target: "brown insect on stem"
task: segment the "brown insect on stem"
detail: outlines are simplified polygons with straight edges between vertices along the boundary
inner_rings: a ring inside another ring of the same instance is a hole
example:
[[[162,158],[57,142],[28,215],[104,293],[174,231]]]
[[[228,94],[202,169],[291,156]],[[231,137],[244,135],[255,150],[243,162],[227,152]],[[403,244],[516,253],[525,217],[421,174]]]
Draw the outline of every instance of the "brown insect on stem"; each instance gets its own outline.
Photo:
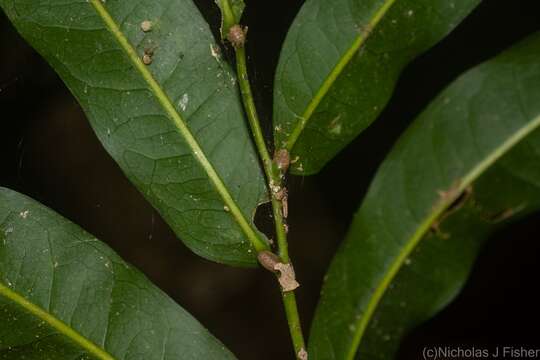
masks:
[[[273,161],[277,167],[280,171],[280,172],[285,173],[288,171],[289,166],[291,162],[290,157],[290,155],[287,149],[280,149],[275,152]]]
[[[282,207],[282,214],[285,219],[289,218],[288,217],[288,197],[286,193],[285,196],[281,199]]]
[[[274,267],[274,270],[280,272],[278,280],[282,288],[282,292],[288,292],[293,291],[301,285],[296,281],[294,269],[292,264],[277,263]]]
[[[308,360],[308,355],[307,351],[303,348],[301,348],[297,355],[298,359],[301,360]]]
[[[279,273],[278,278],[278,282],[279,282],[283,292],[293,291],[301,285],[296,281],[295,273],[292,264],[288,263],[289,264],[282,263],[279,257],[275,254],[269,251],[260,251],[257,256],[259,263],[266,269],[274,273]]]
[[[288,196],[287,189],[283,187],[277,187],[273,189],[274,198],[279,201],[281,201]]]
[[[286,187],[274,186],[273,187],[271,183],[271,187],[273,195],[275,199],[281,202],[282,208],[282,214],[284,218],[288,218],[288,192]]]
[[[244,47],[246,40],[248,29],[248,27],[243,27],[240,25],[236,24],[231,27],[227,35],[227,38],[232,45],[236,48],[240,48]]]
[[[269,251],[262,251],[258,253],[257,257],[259,262],[263,267],[269,271],[274,272],[276,272],[275,267],[280,261],[279,257],[275,254]]]

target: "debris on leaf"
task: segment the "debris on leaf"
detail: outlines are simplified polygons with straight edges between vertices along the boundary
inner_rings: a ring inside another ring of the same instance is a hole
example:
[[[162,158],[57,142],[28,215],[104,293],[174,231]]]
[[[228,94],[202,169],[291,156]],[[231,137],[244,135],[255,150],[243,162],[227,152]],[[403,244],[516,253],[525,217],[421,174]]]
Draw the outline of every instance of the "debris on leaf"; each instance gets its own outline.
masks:
[[[442,205],[446,207],[449,202],[453,202],[457,198],[458,198],[461,193],[462,190],[460,189],[461,185],[461,181],[459,180],[455,180],[447,190],[438,190],[437,193],[439,197],[438,201],[434,205],[433,209],[437,209],[438,207]]]
[[[142,58],[142,60],[145,65],[149,65],[151,64],[153,60],[152,61],[152,56],[148,54],[145,53]]]
[[[212,57],[216,59],[216,61],[220,62],[221,58],[221,49],[215,44],[210,44],[210,50]]]
[[[448,190],[446,191],[439,191],[440,198],[438,204],[443,203],[447,203],[448,201],[453,199],[452,203],[448,206],[440,216],[431,225],[430,230],[437,235],[444,239],[450,238],[450,235],[441,231],[440,227],[441,223],[454,213],[460,210],[467,202],[471,197],[473,193],[473,188],[471,184],[460,193],[459,192],[459,183],[457,183]]]
[[[454,196],[457,195],[457,196],[453,202],[448,206],[445,212],[446,216],[447,216],[457,211],[462,208],[464,204],[468,201],[471,196],[473,192],[473,188],[471,184],[468,187],[464,189],[462,193],[458,195],[454,194]]]
[[[141,23],[140,27],[143,32],[148,32],[152,30],[152,26],[153,26],[152,22],[148,20],[146,20]]]
[[[298,359],[301,360],[308,360],[308,355],[307,351],[303,348],[301,348],[297,355]]]
[[[431,224],[429,231],[433,234],[443,239],[447,239],[450,238],[450,234],[447,233],[442,231],[440,226],[441,224],[441,220],[436,220],[435,222]]]
[[[187,107],[189,103],[189,94],[185,93],[186,94],[183,94],[179,101],[179,105],[182,110],[182,111],[186,111]]]
[[[156,46],[148,46],[144,49],[144,53],[142,58],[143,64],[148,65],[149,65],[152,63],[155,50],[156,50]]]
[[[341,134],[342,130],[342,123],[340,122],[341,116],[342,115],[339,115],[333,119],[330,123],[328,127],[330,135],[338,136]]]
[[[507,220],[512,217],[526,208],[526,204],[522,204],[518,206],[505,209],[494,214],[490,214],[487,216],[485,216],[485,220],[491,223],[496,224],[504,221]]]
[[[154,52],[154,48],[146,48],[143,55],[142,60],[145,65],[149,65],[152,63],[153,59]]]

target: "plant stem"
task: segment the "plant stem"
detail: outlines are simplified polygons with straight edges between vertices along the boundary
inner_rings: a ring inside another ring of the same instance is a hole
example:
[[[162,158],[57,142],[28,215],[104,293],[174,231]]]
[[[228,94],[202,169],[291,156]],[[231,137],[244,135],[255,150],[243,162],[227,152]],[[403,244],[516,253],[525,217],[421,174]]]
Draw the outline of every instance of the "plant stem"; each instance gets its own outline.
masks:
[[[305,344],[301,326],[295,294],[294,292],[282,292],[282,296],[290,333],[294,348],[296,357],[299,358],[299,355],[303,349],[305,352]]]
[[[266,175],[271,191],[271,198],[279,255],[281,262],[287,264],[291,262],[288,252],[288,247],[286,231],[283,215],[283,203],[274,197],[273,188],[282,188],[282,175],[273,162],[267,149],[254,102],[248,75],[245,49],[243,46],[235,48],[237,64],[237,70],[242,97],[244,105],[256,146],[261,157]],[[295,294],[292,290],[288,292],[282,292],[282,297],[291,336],[296,356],[298,358],[300,352],[305,349],[305,344],[300,322]]]
[[[236,49],[237,69],[242,96],[248,119],[250,125],[257,149],[261,157],[268,182],[270,183],[270,187],[282,187],[282,182],[281,175],[275,167],[267,149],[254,102],[248,75],[245,48],[241,47]],[[288,251],[288,247],[282,208],[282,203],[271,194],[273,214],[275,222],[277,242],[279,251],[279,256],[284,263],[290,263]]]
[[[261,157],[265,171],[269,181],[274,179],[275,176],[272,165],[272,160],[268,151],[258,117],[257,111],[255,106],[247,72],[247,68],[245,48],[241,47],[242,48],[235,48],[238,77],[244,105],[257,149]]]

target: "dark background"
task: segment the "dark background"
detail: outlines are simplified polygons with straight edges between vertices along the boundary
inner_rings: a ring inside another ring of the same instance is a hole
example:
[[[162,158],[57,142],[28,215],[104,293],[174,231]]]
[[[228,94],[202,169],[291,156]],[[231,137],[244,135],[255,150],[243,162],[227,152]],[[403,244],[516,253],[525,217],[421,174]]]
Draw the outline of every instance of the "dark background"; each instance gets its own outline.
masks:
[[[52,70],[17,34],[2,13],[0,17],[0,165],[0,186],[13,188],[40,201],[105,241],[202,322],[241,359],[293,359],[277,287],[271,276],[260,270],[236,269],[208,262],[190,253],[130,184],[99,144],[78,105]],[[486,0],[449,37],[409,66],[403,74],[391,103],[380,119],[317,176],[291,179],[290,212],[291,231],[290,236],[291,250],[302,286],[298,292],[302,318],[308,331],[325,270],[377,167],[399,135],[436,93],[463,71],[491,57],[532,32],[540,30],[540,2],[536,0]],[[537,326],[540,322],[538,268],[540,257],[540,216],[534,216],[517,223],[494,235],[482,252],[464,291],[447,309],[412,333],[403,343],[399,359],[418,359],[422,347],[431,344],[489,346],[514,344],[540,348]],[[270,118],[272,79],[280,48],[288,27],[303,2],[299,0],[273,0],[269,1],[249,1],[245,22],[250,28],[248,46],[258,102],[264,114],[266,130],[270,129]],[[213,0],[195,0],[215,29],[218,17]]]

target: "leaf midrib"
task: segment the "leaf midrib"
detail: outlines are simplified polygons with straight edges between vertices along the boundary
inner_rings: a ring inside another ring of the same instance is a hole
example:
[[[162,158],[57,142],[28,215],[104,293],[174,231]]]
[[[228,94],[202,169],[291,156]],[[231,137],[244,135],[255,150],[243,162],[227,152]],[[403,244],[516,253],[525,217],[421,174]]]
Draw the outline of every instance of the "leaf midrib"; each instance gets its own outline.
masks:
[[[294,146],[314,113],[335,82],[351,61],[356,53],[367,40],[373,32],[373,31],[383,18],[396,0],[386,0],[380,8],[375,13],[368,23],[364,28],[359,30],[359,34],[353,43],[329,74],[315,95],[311,100],[303,114],[299,119],[297,124],[287,140],[286,147],[289,152],[293,151]]]
[[[432,213],[423,221],[394,261],[376,289],[370,301],[362,318],[358,321],[351,345],[346,357],[347,360],[353,360],[355,356],[363,335],[379,303],[390,284],[414,249],[423,238],[432,225],[456,199],[460,196],[463,191],[477,179],[491,166],[511,149],[528,135],[540,126],[540,116],[538,116],[517,131],[499,146],[492,151],[484,160],[480,162],[467,173],[461,180],[454,194],[438,204],[434,208]]]
[[[10,300],[30,313],[45,322],[78,345],[93,355],[102,360],[116,360],[116,358],[101,348],[74,329],[62,321],[35,304],[25,298],[15,291],[11,289],[1,282],[0,283],[0,295]]]
[[[144,63],[141,60],[127,38],[122,32],[120,28],[103,4],[101,0],[90,0],[92,5],[102,20],[109,31],[114,37],[133,65],[143,78],[158,101],[174,124],[177,130],[186,142],[197,161],[204,169],[210,181],[220,195],[231,215],[240,227],[248,239],[257,251],[267,250],[268,246],[260,237],[249,223],[232,197],[215,169],[206,156],[201,147],[185,123],[182,117],[177,111],[165,92],[155,79]]]

